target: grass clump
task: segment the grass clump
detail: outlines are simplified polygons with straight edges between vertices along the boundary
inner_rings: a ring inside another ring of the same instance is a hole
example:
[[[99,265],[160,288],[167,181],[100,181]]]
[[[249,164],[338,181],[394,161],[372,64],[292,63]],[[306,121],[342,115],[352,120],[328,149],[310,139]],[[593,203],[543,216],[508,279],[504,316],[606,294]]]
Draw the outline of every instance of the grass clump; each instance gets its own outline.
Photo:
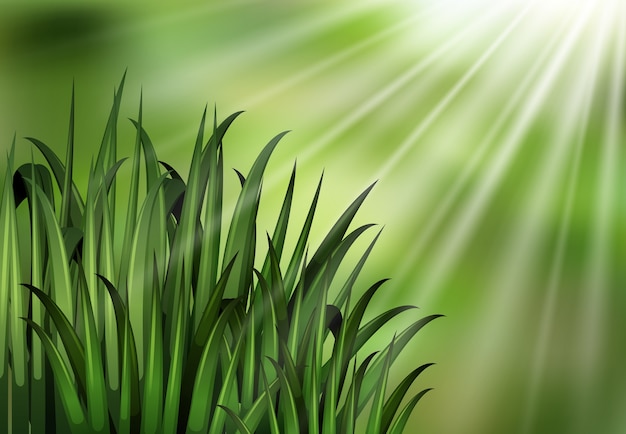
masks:
[[[264,169],[283,132],[263,147],[246,178],[240,174],[241,190],[232,217],[223,218],[223,137],[239,112],[207,128],[213,133],[205,140],[206,110],[201,121],[186,181],[172,166],[160,161],[143,124],[141,107],[135,121],[136,137],[132,159],[117,160],[117,125],[124,80],[117,89],[99,152],[90,169],[86,194],[83,198],[74,182],[74,105],[72,101],[67,152],[63,161],[42,141],[28,138],[48,164],[27,163],[15,168],[13,145],[2,184],[0,213],[0,431],[26,432],[163,433],[351,433],[360,417],[367,422],[367,433],[402,432],[417,401],[429,390],[407,397],[411,385],[428,364],[416,368],[387,394],[391,365],[416,333],[438,315],[423,317],[398,334],[379,352],[364,355],[362,350],[379,328],[411,306],[393,308],[364,323],[364,312],[385,281],[377,282],[361,293],[353,288],[378,235],[370,243],[344,282],[336,282],[337,270],[354,243],[371,225],[349,230],[354,217],[372,187],[365,190],[342,214],[313,254],[308,255],[309,236],[321,187],[321,179],[292,252],[284,251],[294,192],[296,170],[294,166],[272,236],[266,235],[267,255],[258,261],[256,221]],[[124,188],[128,198],[123,208],[116,204],[116,175],[122,164],[131,165],[131,180]],[[115,243],[115,233],[123,233],[122,243]],[[338,289],[330,300],[330,285]]]

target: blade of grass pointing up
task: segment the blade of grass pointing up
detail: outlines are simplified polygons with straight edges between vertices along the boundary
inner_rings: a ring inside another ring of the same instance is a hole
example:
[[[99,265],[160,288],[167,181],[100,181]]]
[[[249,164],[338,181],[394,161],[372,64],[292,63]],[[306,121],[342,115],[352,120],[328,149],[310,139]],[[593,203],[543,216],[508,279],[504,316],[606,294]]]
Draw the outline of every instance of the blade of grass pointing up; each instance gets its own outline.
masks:
[[[68,417],[71,429],[73,434],[83,434],[90,431],[87,426],[85,414],[74,386],[69,371],[66,366],[58,349],[43,329],[37,324],[26,318],[25,320],[28,324],[38,335],[44,347],[51,365],[54,374],[56,387],[57,387],[65,413]]]
[[[61,227],[69,227],[71,205],[72,195],[73,167],[74,141],[75,129],[74,125],[75,117],[75,95],[74,82],[72,85],[72,90],[70,114],[70,121],[68,135],[68,140],[66,152],[65,175],[62,192],[62,199],[60,219],[60,223]],[[77,226],[81,222],[74,222]]]
[[[210,294],[216,282],[218,274],[222,218],[223,184],[223,150],[221,142],[217,138],[217,125],[216,112],[214,112],[213,137],[209,142],[205,151],[204,160],[208,159],[208,190],[206,194],[204,225],[198,280],[194,303],[194,331],[198,327],[202,313],[209,302]]]
[[[95,319],[89,293],[86,287],[86,281],[80,278],[79,283],[82,315],[85,332],[85,365],[88,419],[91,430],[95,433],[105,433],[110,432],[109,427],[109,423],[107,399],[100,342],[97,332]]]
[[[366,432],[368,434],[379,434],[381,431],[383,416],[384,398],[388,379],[392,361],[393,348],[395,339],[395,337],[393,338],[389,346],[389,350],[383,364],[381,373],[376,382],[375,393]]]
[[[254,235],[254,230],[263,173],[270,157],[277,144],[288,132],[283,132],[272,139],[264,148],[255,161],[246,180],[238,199],[229,229],[225,250],[224,259],[227,263],[238,252],[238,259],[235,265],[233,277],[226,290],[226,296],[231,297],[245,295],[251,283],[256,241]]]
[[[391,363],[397,358],[400,352],[416,334],[420,330],[427,324],[437,318],[442,317],[442,315],[430,315],[417,321],[408,327],[396,337],[393,346],[388,346],[374,361],[370,367],[364,378],[361,394],[359,398],[358,413],[360,413],[369,399],[376,389],[376,384],[384,371],[384,364],[387,357],[389,355]]]
[[[400,407],[402,401],[411,386],[415,380],[424,370],[433,365],[432,362],[421,366],[412,371],[397,387],[392,393],[388,400],[384,404],[382,417],[381,430],[384,432],[388,432],[394,417]]]
[[[32,432],[45,432],[46,412],[51,412],[52,404],[45,401],[46,380],[49,385],[53,378],[46,378],[44,374],[45,370],[45,355],[40,339],[35,337],[36,332],[31,329],[31,364],[30,419]],[[40,215],[36,199],[33,194],[34,190],[31,186],[29,198],[31,225],[31,284],[42,288],[44,271],[43,257],[45,240],[41,230]],[[44,328],[45,310],[40,301],[31,296],[32,321]],[[39,179],[34,161],[34,157],[31,150],[31,178],[34,184],[39,183]]]
[[[394,423],[389,430],[389,434],[402,434],[405,432],[405,428],[408,422],[410,416],[414,408],[420,399],[427,393],[433,389],[425,389],[417,394],[403,409]]]
[[[304,224],[302,228],[295,248],[285,274],[285,281],[284,285],[287,294],[291,294],[304,256],[307,249],[308,240],[320,193],[323,179],[323,174],[319,181]],[[293,305],[290,301],[289,311],[293,311]],[[304,269],[303,267],[301,275],[304,275]]]
[[[346,210],[331,229],[320,245],[310,262],[307,268],[307,281],[305,281],[305,290],[309,288],[312,282],[328,259],[340,243],[355,215],[365,199],[376,183],[369,186]]]
[[[120,267],[118,286],[124,298],[127,294],[127,279],[129,271],[129,257],[131,250],[131,245],[135,231],[138,208],[138,198],[140,167],[141,137],[141,129],[143,116],[142,113],[142,96],[140,99],[138,122],[139,126],[136,135],[134,152],[132,161],[131,176],[130,184],[128,188],[128,205],[126,211],[126,223],[125,225]]]
[[[7,159],[9,161],[2,188],[2,200],[0,204],[0,320],[0,430],[8,431],[9,416],[8,412],[9,406],[9,371],[8,367],[10,338],[9,333],[9,324],[11,276],[11,258],[13,254],[12,247],[13,233],[15,229],[15,208],[13,204],[12,171],[14,145],[11,154]]]
[[[161,283],[158,277],[156,254],[154,264],[150,331],[148,345],[146,355],[147,362],[145,366],[144,380],[144,386],[142,414],[142,433],[157,433],[161,425],[163,409],[162,408],[164,396],[163,381],[163,347],[162,312],[160,292],[161,292]]]

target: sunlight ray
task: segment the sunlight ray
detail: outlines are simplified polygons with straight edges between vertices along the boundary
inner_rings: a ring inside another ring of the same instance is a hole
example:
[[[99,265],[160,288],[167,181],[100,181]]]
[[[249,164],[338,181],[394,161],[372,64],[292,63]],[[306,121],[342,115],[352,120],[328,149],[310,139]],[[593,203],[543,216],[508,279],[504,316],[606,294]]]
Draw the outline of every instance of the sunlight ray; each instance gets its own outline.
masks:
[[[429,50],[428,55],[362,103],[350,112],[333,124],[331,128],[309,146],[300,152],[298,156],[298,162],[300,166],[306,165],[313,158],[324,151],[327,147],[377,109],[412,82],[418,76],[423,73],[436,76],[442,71],[435,70],[431,71],[428,69],[434,66],[451,51],[470,38],[473,33],[478,31],[486,26],[491,25],[500,18],[507,8],[500,5],[490,9],[475,20],[470,21],[467,26],[452,35],[444,42],[435,49]],[[268,175],[265,185],[270,192],[280,184],[281,180],[288,176],[290,165],[286,164]],[[424,77],[422,82],[428,82],[428,78]]]
[[[532,1],[510,22],[499,35],[462,77],[426,117],[410,134],[398,147],[391,158],[386,161],[384,166],[380,168],[375,177],[377,179],[382,179],[388,174],[414,145],[415,143],[425,132],[440,116],[454,99],[474,76],[480,71],[483,66],[508,37],[518,26],[527,15],[533,5]]]
[[[611,270],[614,265],[614,259],[610,253],[615,227],[615,201],[618,193],[617,186],[619,181],[620,133],[622,115],[621,100],[624,93],[624,84],[626,37],[626,9],[621,2],[616,26],[617,34],[608,94],[607,116],[603,141],[598,169],[596,199],[590,232],[589,266],[585,284],[586,292],[582,304],[583,310],[579,333],[581,337],[579,350],[580,372],[581,377],[578,386],[579,408],[577,413],[581,419],[589,415],[589,401],[594,399],[592,392],[596,383],[598,366],[602,360],[601,356],[606,348],[606,324],[605,320],[609,301],[609,291],[611,287]]]
[[[410,14],[406,18],[392,26],[388,27],[361,41],[355,45],[344,49],[329,57],[308,67],[289,78],[267,89],[260,92],[244,102],[242,106],[249,109],[266,101],[318,75],[328,69],[346,60],[360,52],[374,45],[391,37],[413,25],[418,23],[434,10],[441,6],[437,4],[433,4],[428,9],[420,9],[418,13]]]
[[[395,94],[410,83],[413,79],[432,65],[469,37],[474,32],[479,30],[494,18],[499,16],[506,8],[500,6],[489,11],[452,36],[444,43],[437,48],[429,51],[427,56],[361,104],[360,106],[336,123],[305,152],[300,157],[303,162],[318,154],[330,144]]]
[[[527,100],[520,115],[516,118],[515,123],[508,132],[500,148],[488,170],[483,176],[476,190],[468,200],[456,223],[441,244],[435,263],[429,270],[424,280],[419,286],[422,305],[428,305],[433,302],[434,292],[443,280],[451,267],[456,261],[464,248],[476,225],[480,220],[490,200],[520,147],[524,136],[533,122],[546,98],[547,94],[558,78],[564,64],[574,47],[574,43],[582,28],[581,18],[570,32],[532,93]]]
[[[496,365],[502,363],[493,361],[497,357],[503,358],[508,356],[497,351],[499,347],[516,323],[512,320],[522,302],[521,298],[527,293],[523,289],[528,287],[529,275],[533,275],[534,253],[540,250],[542,235],[540,227],[542,221],[541,217],[550,201],[557,193],[558,182],[564,172],[567,160],[565,156],[571,149],[570,142],[576,131],[576,120],[580,117],[581,99],[580,88],[570,95],[577,104],[567,104],[567,113],[563,114],[554,138],[547,149],[537,175],[528,191],[525,204],[519,207],[523,212],[517,223],[517,229],[513,233],[507,243],[510,247],[506,250],[506,256],[502,259],[490,281],[491,295],[487,300],[483,310],[488,313],[486,320],[476,326],[476,330],[472,334],[480,339],[468,339],[472,342],[479,342],[478,346],[474,345],[472,359],[466,362],[469,370],[472,374],[464,386],[466,393],[464,400],[468,400],[471,393],[486,384],[485,378],[489,375],[494,375],[493,366],[484,364],[484,357],[488,356]],[[575,43],[581,36],[589,18],[587,14],[581,13],[556,57],[563,62],[571,53]],[[466,421],[472,417],[479,417],[474,413],[478,410],[469,405],[462,410],[467,414],[458,419]],[[456,432],[461,428],[455,425],[451,432]]]
[[[259,37],[244,44],[239,44],[236,50],[221,50],[217,56],[207,57],[204,52],[196,58],[190,58],[177,69],[165,71],[161,74],[156,73],[152,78],[153,82],[163,86],[163,91],[158,95],[161,99],[168,100],[179,93],[181,88],[188,86],[189,82],[200,83],[204,82],[207,76],[218,71],[241,71],[245,66],[249,66],[258,60],[267,58],[291,47],[295,47],[313,37],[333,27],[349,22],[362,14],[382,6],[371,0],[345,6],[338,6],[321,14],[310,17],[305,21],[300,19],[283,26],[277,27]],[[215,68],[215,64],[219,64],[220,68]]]
[[[541,72],[569,24],[569,20],[564,20],[546,43],[522,81],[516,89],[511,98],[507,101],[507,105],[501,110],[470,160],[447,193],[436,207],[423,228],[420,229],[418,237],[400,266],[394,274],[400,279],[406,278],[430,241],[439,229],[444,219],[449,213],[453,205],[457,202],[489,150],[493,148],[497,135],[500,134],[506,122],[527,96],[529,91]]]
[[[520,426],[520,434],[530,434],[537,410],[537,400],[540,390],[543,371],[548,355],[548,347],[554,326],[556,306],[560,289],[563,270],[563,263],[567,245],[573,206],[577,187],[583,149],[588,127],[594,93],[598,82],[599,66],[601,62],[608,37],[608,25],[602,25],[596,35],[594,45],[590,52],[590,61],[585,69],[585,73],[581,77],[581,87],[584,88],[581,105],[583,108],[578,129],[571,169],[567,183],[566,199],[558,231],[558,235],[548,279],[546,293],[541,304],[542,308],[538,328],[539,333],[534,348],[531,364],[530,378],[522,413],[522,422]],[[608,24],[608,8],[604,13],[603,23]]]

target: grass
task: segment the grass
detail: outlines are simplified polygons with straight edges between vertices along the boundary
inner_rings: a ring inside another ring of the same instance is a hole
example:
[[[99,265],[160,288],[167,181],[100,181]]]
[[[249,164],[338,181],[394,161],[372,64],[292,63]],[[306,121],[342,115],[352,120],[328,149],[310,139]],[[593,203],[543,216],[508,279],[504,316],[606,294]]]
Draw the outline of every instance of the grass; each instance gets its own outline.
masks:
[[[138,433],[299,433],[353,433],[359,420],[367,420],[367,433],[402,433],[415,405],[429,389],[409,394],[414,381],[430,364],[417,367],[392,388],[390,374],[394,361],[420,329],[439,315],[423,317],[395,335],[381,351],[364,355],[362,349],[383,325],[413,307],[403,306],[383,312],[366,323],[363,319],[370,302],[386,281],[382,280],[359,292],[354,287],[379,234],[374,237],[344,281],[338,282],[337,271],[355,242],[373,225],[351,228],[354,217],[373,186],[368,188],[347,208],[311,255],[308,251],[310,233],[321,188],[321,179],[292,252],[284,252],[295,189],[296,167],[292,173],[273,233],[266,236],[267,254],[258,259],[256,220],[265,169],[272,152],[285,133],[279,134],[262,149],[247,176],[238,173],[242,187],[232,216],[224,219],[222,207],[224,183],[223,138],[239,112],[207,127],[207,112],[203,113],[186,181],[171,165],[159,161],[151,140],[143,126],[141,103],[135,125],[136,135],[133,157],[117,160],[117,127],[124,79],[117,90],[96,161],[92,162],[84,199],[74,182],[74,98],[72,94],[67,151],[63,161],[39,139],[27,138],[48,164],[25,163],[17,168],[12,144],[0,193],[0,432]],[[116,174],[122,165],[131,165],[127,207],[116,206]],[[114,243],[116,233],[124,233],[122,243]],[[114,223],[126,220],[123,229]]]

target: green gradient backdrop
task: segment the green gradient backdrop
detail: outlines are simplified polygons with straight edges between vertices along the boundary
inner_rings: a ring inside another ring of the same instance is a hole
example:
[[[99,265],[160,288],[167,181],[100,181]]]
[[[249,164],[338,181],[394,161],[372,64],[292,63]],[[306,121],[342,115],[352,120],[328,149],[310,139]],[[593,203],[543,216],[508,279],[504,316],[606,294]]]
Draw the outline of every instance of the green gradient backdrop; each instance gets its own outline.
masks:
[[[141,88],[144,96],[144,122],[162,159],[185,171],[190,158],[196,126],[205,104],[216,105],[220,119],[241,108],[248,113],[232,127],[225,144],[226,165],[246,172],[259,149],[283,128],[293,130],[271,158],[260,219],[270,228],[292,164],[298,159],[300,210],[295,217],[299,223],[323,169],[325,180],[313,239],[317,240],[354,196],[376,179],[380,180],[359,216],[358,223],[375,222],[386,226],[361,283],[389,276],[394,280],[378,297],[380,307],[414,303],[422,308],[414,317],[437,312],[447,315],[420,334],[401,364],[438,362],[415,388],[436,387],[416,408],[410,432],[463,434],[516,433],[626,433],[625,265],[623,106],[625,6],[618,1],[459,1],[216,1],[180,3],[32,1],[27,5],[0,0],[0,146],[4,155],[13,135],[38,137],[57,150],[64,149],[72,79],[77,87],[77,174],[84,177],[103,130],[115,83],[129,68],[122,117],[135,117]],[[18,139],[18,159],[31,158],[26,140]],[[119,128],[130,150],[133,140],[129,121]],[[234,172],[229,188],[237,188]]]

